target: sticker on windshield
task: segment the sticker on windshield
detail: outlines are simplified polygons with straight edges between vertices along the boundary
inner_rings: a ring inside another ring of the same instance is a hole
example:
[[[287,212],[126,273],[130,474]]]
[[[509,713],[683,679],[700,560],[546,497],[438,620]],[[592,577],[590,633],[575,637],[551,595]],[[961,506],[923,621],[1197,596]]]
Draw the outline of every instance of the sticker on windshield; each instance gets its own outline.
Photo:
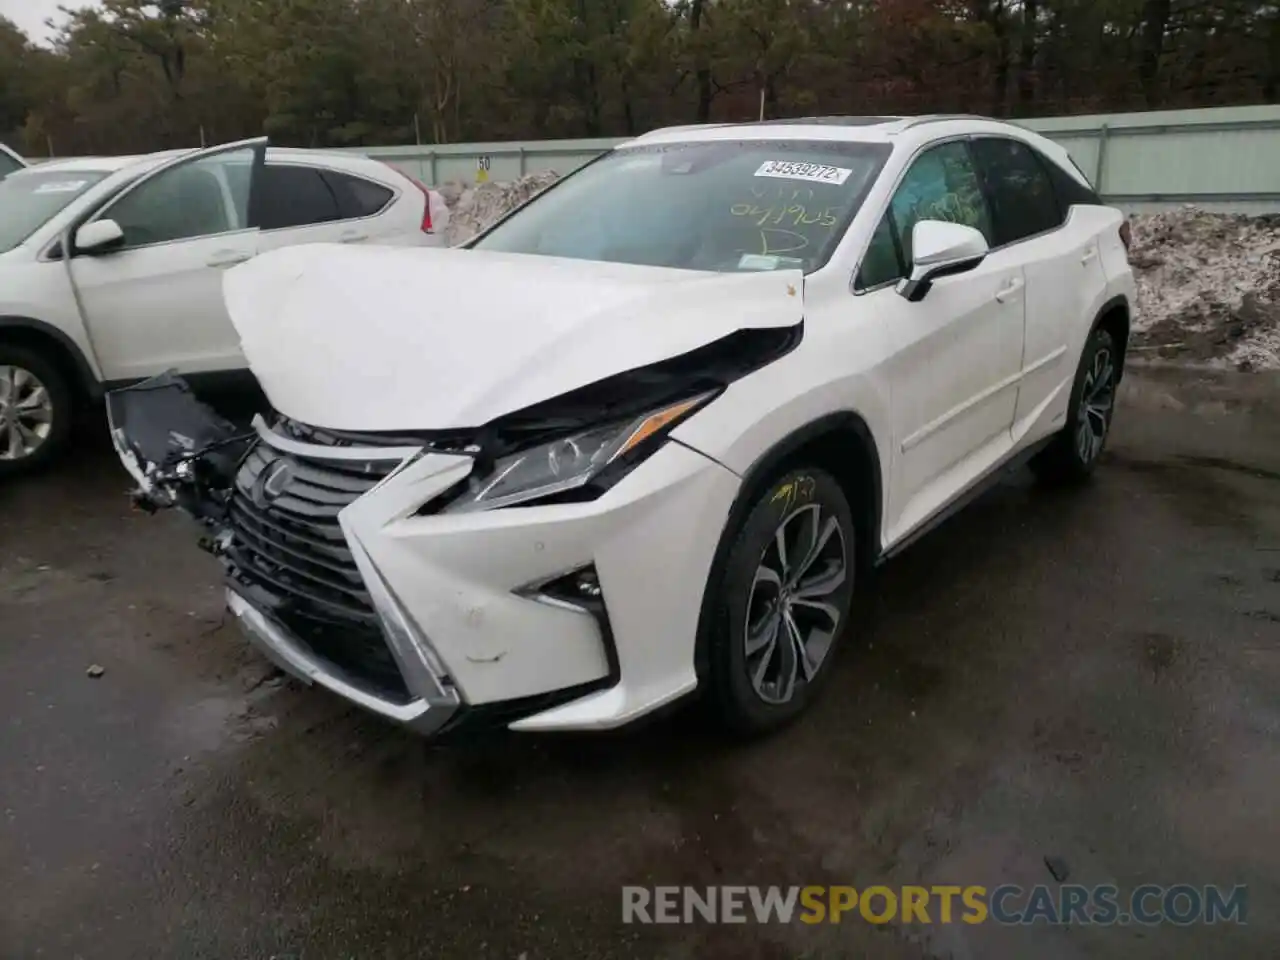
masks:
[[[790,269],[803,268],[804,262],[801,258],[754,254],[742,254],[738,266],[739,270],[771,271],[781,269]]]
[[[46,194],[69,193],[78,192],[86,186],[87,181],[54,181],[41,184],[33,191],[36,194]]]
[[[806,162],[781,161],[771,160],[763,163],[753,176],[798,180],[838,185],[843,185],[852,173],[851,169]]]

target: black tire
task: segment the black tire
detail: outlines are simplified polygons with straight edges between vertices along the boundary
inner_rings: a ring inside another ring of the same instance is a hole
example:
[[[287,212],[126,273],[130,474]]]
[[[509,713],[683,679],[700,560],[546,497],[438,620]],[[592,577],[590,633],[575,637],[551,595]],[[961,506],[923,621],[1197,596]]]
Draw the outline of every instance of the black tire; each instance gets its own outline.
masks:
[[[70,385],[58,366],[40,351],[23,346],[0,343],[0,371],[9,368],[25,372],[42,386],[49,401],[50,413],[47,433],[30,453],[12,454],[10,446],[10,421],[0,409],[0,478],[33,472],[53,463],[67,446],[71,433],[74,414],[74,399]],[[0,383],[0,402],[11,399],[5,395],[10,388]],[[29,430],[32,424],[28,421],[23,423]],[[24,378],[28,388],[31,381]]]
[[[738,528],[713,588],[717,591],[706,626],[709,701],[720,722],[739,735],[757,735],[776,730],[793,720],[811,704],[828,676],[851,610],[858,556],[855,524],[846,493],[832,476],[818,468],[802,467],[786,471],[764,487]],[[823,531],[832,520],[840,537],[831,532],[808,568],[797,571],[799,559],[780,557],[777,536],[782,527],[791,553],[800,554],[799,546],[817,542],[808,530]],[[830,592],[809,598],[796,595],[799,588],[779,582],[778,588],[760,571],[769,566],[785,570],[788,558],[800,585],[834,585]],[[766,616],[779,620],[773,647],[748,654],[748,622],[764,624]],[[804,670],[785,617],[786,612],[808,643],[812,672]],[[828,604],[839,613],[833,629],[827,629],[830,617],[813,607],[813,599]],[[789,652],[795,679],[790,696],[783,699]],[[842,553],[844,576],[837,585],[834,563],[838,548]],[[752,679],[763,670],[762,691]]]
[[[1031,462],[1031,469],[1041,481],[1053,484],[1079,483],[1090,477],[1098,462],[1110,432],[1120,374],[1121,356],[1112,334],[1104,328],[1098,327],[1093,330],[1084,348],[1074,381],[1067,414],[1067,424]]]

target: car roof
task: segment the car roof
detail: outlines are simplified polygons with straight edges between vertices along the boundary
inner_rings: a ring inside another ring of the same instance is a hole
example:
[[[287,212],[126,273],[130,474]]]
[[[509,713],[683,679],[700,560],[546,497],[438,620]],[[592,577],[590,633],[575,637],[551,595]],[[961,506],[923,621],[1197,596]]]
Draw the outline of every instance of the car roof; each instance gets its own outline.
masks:
[[[29,168],[30,172],[97,172],[114,173],[135,167],[139,173],[177,157],[196,152],[194,148],[162,151],[143,155],[97,156],[57,159],[35,163]],[[286,148],[268,147],[268,157],[274,159],[316,160],[340,166],[347,164],[376,162],[358,153],[300,148]]]
[[[1060,144],[1025,127],[984,116],[961,114],[930,114],[909,117],[887,116],[851,116],[813,117],[730,124],[699,124],[658,129],[621,144],[619,148],[666,144],[752,140],[763,141],[820,141],[887,144],[912,153],[935,141],[964,136],[982,135],[1007,137],[1023,141],[1051,158],[1084,184],[1088,182],[1071,160],[1069,152]]]
[[[658,129],[627,142],[622,146],[682,142],[708,142],[748,138],[763,140],[822,140],[842,142],[893,142],[899,140],[934,139],[957,132],[997,132],[1025,137],[1036,137],[1030,131],[1010,123],[976,115],[933,114],[916,116],[827,116],[795,118],[742,123],[699,124]]]

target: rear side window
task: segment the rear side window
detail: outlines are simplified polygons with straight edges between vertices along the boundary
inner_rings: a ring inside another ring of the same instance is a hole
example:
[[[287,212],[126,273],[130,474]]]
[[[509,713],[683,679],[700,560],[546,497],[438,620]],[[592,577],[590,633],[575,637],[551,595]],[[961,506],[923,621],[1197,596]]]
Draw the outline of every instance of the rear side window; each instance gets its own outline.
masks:
[[[394,192],[386,186],[355,176],[334,171],[324,171],[323,177],[336,197],[342,219],[355,219],[373,216],[379,213],[390,203],[394,196]]]
[[[1065,211],[1061,210],[1048,170],[1030,147],[1016,140],[996,138],[979,138],[972,141],[972,150],[992,206],[994,239],[993,246],[1008,244],[1059,227],[1065,219]]]
[[[337,198],[320,171],[310,167],[273,165],[269,164],[263,169],[261,189],[254,198],[257,203],[261,230],[271,230],[320,224],[341,219]]]
[[[1071,206],[1076,204],[1093,205],[1103,205],[1103,201],[1091,187],[1086,186],[1055,162],[1039,153],[1038,155],[1050,176],[1059,204],[1064,216]],[[1083,178],[1084,173],[1071,161]]]

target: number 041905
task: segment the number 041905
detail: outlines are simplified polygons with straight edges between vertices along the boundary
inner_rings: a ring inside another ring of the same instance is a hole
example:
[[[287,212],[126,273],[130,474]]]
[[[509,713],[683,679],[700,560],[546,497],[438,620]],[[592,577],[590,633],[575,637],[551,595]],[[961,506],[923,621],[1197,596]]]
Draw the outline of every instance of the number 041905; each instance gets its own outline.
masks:
[[[837,222],[835,208],[828,208],[810,213],[804,205],[782,205],[763,208],[757,205],[748,203],[740,203],[732,206],[730,211],[733,216],[755,218],[756,226],[779,226],[785,224],[793,226],[818,224],[825,227],[834,227]]]

